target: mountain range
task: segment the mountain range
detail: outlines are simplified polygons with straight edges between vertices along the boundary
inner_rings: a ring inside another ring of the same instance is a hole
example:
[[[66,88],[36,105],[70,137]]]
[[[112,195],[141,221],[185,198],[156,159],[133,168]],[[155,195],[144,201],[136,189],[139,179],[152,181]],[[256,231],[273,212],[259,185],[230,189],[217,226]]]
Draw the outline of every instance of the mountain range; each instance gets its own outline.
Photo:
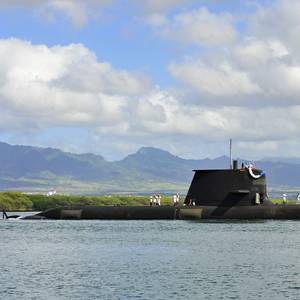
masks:
[[[42,148],[29,146],[11,145],[0,141],[0,190],[12,189],[30,191],[43,191],[54,188],[61,192],[86,194],[107,193],[122,193],[179,192],[185,193],[193,176],[192,169],[214,169],[227,168],[229,164],[229,157],[223,156],[213,159],[204,159],[198,160],[181,158],[161,149],[149,147],[143,147],[136,152],[119,161],[112,162],[106,161],[101,155],[89,154],[75,154],[51,148]],[[256,166],[266,172],[269,186],[274,189],[300,188],[300,159],[290,160],[275,158],[265,159],[254,162]],[[247,160],[238,159],[240,163]]]

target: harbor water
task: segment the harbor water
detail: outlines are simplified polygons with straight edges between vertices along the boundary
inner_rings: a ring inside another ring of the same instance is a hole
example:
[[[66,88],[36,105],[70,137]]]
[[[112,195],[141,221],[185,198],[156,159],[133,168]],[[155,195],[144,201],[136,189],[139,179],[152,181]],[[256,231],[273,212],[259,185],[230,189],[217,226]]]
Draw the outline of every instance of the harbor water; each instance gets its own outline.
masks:
[[[37,221],[8,220],[0,222],[1,243],[0,250],[0,299],[160,299],[299,299],[300,291],[300,222],[292,221],[268,221],[244,222],[213,221],[205,222],[171,221]]]

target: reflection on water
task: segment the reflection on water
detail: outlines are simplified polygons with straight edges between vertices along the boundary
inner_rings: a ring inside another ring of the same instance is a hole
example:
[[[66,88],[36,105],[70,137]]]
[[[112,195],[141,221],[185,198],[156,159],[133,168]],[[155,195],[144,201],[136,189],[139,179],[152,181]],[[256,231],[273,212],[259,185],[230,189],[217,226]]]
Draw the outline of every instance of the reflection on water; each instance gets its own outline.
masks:
[[[1,270],[0,275],[0,299],[7,299],[99,299],[276,299],[298,299],[300,291],[300,222],[286,221],[274,221],[236,222],[220,221],[198,222],[173,221],[32,221],[0,221],[1,242],[0,253]]]

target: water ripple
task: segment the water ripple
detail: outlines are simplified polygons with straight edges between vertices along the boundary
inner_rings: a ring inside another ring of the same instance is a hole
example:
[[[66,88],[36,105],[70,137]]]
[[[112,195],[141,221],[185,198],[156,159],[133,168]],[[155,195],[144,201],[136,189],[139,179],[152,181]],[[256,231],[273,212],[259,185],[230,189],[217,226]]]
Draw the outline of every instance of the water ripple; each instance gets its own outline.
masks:
[[[213,221],[208,222],[160,221],[61,221],[0,221],[1,242],[0,253],[0,299],[10,299],[95,299],[219,299],[298,299],[300,287],[300,222],[284,221],[244,222]]]

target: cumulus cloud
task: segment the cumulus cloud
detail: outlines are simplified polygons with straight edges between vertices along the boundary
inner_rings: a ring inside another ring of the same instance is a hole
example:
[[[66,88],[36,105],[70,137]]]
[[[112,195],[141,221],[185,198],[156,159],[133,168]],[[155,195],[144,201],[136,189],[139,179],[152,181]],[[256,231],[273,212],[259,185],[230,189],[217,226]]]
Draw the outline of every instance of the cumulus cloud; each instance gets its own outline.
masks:
[[[236,60],[241,66],[247,68],[260,67],[261,65],[277,59],[281,59],[288,55],[289,51],[286,47],[281,41],[269,39],[263,40],[255,38],[249,38],[240,44],[235,46],[233,50],[233,53]]]
[[[244,154],[251,156],[277,155],[285,152],[295,155],[294,148],[300,144],[298,133],[300,122],[300,48],[298,39],[300,2],[277,0],[268,6],[260,7],[246,20],[248,27],[242,30],[237,27],[235,17],[224,13],[214,13],[205,8],[199,8],[169,16],[160,13],[174,7],[171,2],[164,2],[166,6],[153,2],[153,10],[149,9],[154,27],[160,31],[160,37],[188,46],[198,47],[199,51],[187,52],[186,58],[172,62],[169,66],[170,73],[184,89],[179,92],[164,90],[155,86],[143,75],[114,68],[108,61],[102,61],[90,50],[79,44],[49,47],[45,45],[35,45],[19,39],[0,40],[0,131],[9,132],[30,129],[42,132],[48,128],[59,127],[63,128],[80,127],[93,132],[100,143],[106,138],[106,147],[123,147],[125,152],[134,150],[129,145],[139,146],[149,144],[168,149],[177,154],[187,153],[195,157],[195,142],[217,144],[231,137],[240,141],[236,146]],[[217,155],[220,147],[212,147],[208,150]],[[279,30],[273,30],[278,20],[282,20]],[[71,10],[68,6],[57,7],[60,11]],[[87,19],[79,17],[78,23],[84,23]],[[290,149],[282,150],[282,142]],[[37,5],[33,0],[27,4]],[[87,16],[87,12],[83,9],[83,15]],[[173,5],[183,4],[179,1]]]
[[[86,24],[88,20],[91,16],[98,15],[103,9],[118,3],[124,5],[124,1],[112,0],[89,0],[85,1],[79,0],[46,0],[42,1],[38,0],[5,0],[0,2],[0,8],[7,7],[25,7],[34,8],[38,10],[50,20],[54,20],[57,12],[62,13],[68,17],[75,26],[80,27]],[[165,14],[177,7],[197,2],[196,0],[146,0],[142,1],[134,0],[128,0],[128,4],[132,7],[139,9],[135,13],[151,16],[157,14]]]
[[[128,105],[128,99],[144,92],[148,85],[148,81],[143,79],[139,76],[129,73],[123,70],[116,70],[109,63],[98,61],[95,54],[80,44],[76,44],[65,46],[57,46],[50,48],[44,45],[32,45],[31,43],[15,39],[0,40],[0,103],[2,108],[8,111],[18,119],[18,123],[27,126],[31,125],[26,123],[36,119],[38,127],[44,126],[81,124],[85,125],[110,124],[121,118],[124,105]]]
[[[251,27],[251,32],[258,38],[263,40],[267,38],[268,39],[278,40],[288,47],[294,57],[299,61],[300,40],[297,38],[299,35],[299,29],[300,5],[299,1],[295,0],[277,0],[272,2],[270,6],[259,6],[258,10],[250,18],[249,23]]]
[[[231,136],[240,141],[237,146],[244,153],[265,153],[264,156],[278,154],[285,155],[280,146],[283,140],[286,145],[300,144],[297,129],[300,124],[299,112],[300,102],[300,46],[298,37],[300,33],[300,1],[277,0],[264,6],[260,6],[244,20],[247,25],[246,29],[239,29],[233,15],[228,19],[223,19],[229,27],[232,34],[223,33],[224,26],[219,23],[218,15],[202,8],[192,11],[182,12],[172,17],[157,18],[153,20],[152,26],[159,29],[159,36],[168,40],[172,39],[183,46],[196,45],[202,50],[209,46],[209,51],[199,51],[197,55],[188,55],[180,62],[174,62],[169,65],[170,74],[189,92],[184,96],[194,100],[187,106],[179,106],[177,113],[177,120],[181,124],[185,124],[177,131],[186,134],[198,134],[205,140],[215,141]],[[208,33],[211,24],[215,25],[216,35],[201,35],[201,26],[191,26],[200,23],[202,16],[209,16],[215,23],[206,22],[208,26]],[[287,153],[296,155],[292,149],[286,149]],[[170,127],[176,128],[176,124],[168,123]]]
[[[58,126],[83,126],[95,128],[102,132],[124,135],[147,134],[177,134],[215,136],[227,135],[231,131],[239,131],[240,111],[222,108],[213,108],[182,103],[176,96],[151,85],[142,77],[126,71],[113,68],[109,63],[99,61],[93,52],[79,44],[74,44],[63,46],[48,47],[44,45],[34,45],[25,41],[16,39],[0,40],[0,91],[1,121],[0,126],[3,130],[12,129],[16,126],[35,129],[40,129]],[[250,120],[245,112],[242,120]]]
[[[197,2],[197,0],[146,0],[142,1],[138,0],[131,0],[134,4],[138,5],[145,13],[150,15],[153,14],[164,14],[177,7],[182,7],[182,6]]]
[[[202,7],[194,10],[177,14],[173,17],[166,19],[162,22],[163,19],[159,19],[157,15],[156,15],[150,19],[151,24],[159,26],[158,27],[157,33],[164,38],[166,38],[186,44],[194,44],[200,46],[211,46],[222,45],[233,42],[236,39],[237,33],[233,25],[233,19],[231,15],[227,13],[216,14],[210,13],[206,7]]]
[[[299,34],[300,1],[288,1],[278,0],[268,6],[260,7],[248,18],[248,28],[241,34],[229,43],[223,31],[225,27],[217,23],[215,27],[221,36],[225,37],[223,41],[210,35],[218,47],[210,48],[210,55],[203,53],[197,56],[191,56],[183,61],[170,64],[169,68],[171,75],[201,96],[203,102],[207,96],[213,104],[220,103],[227,106],[233,104],[243,106],[254,102],[258,105],[279,105],[284,106],[298,104],[300,100],[300,66],[299,55],[300,45],[295,37]],[[190,25],[174,31],[174,35],[178,32],[177,37],[186,37],[176,39],[183,44],[198,44],[200,48],[207,43],[199,36],[195,36],[195,40],[190,38],[191,34]],[[198,16],[194,13],[187,13],[191,23],[197,22]],[[172,28],[178,28],[176,17],[165,27]],[[274,30],[280,19],[280,30]],[[206,10],[206,14],[213,15]]]
[[[204,93],[213,96],[225,97],[234,96],[253,95],[260,92],[260,87],[251,81],[246,73],[242,71],[236,70],[229,64],[225,62],[222,64],[215,66],[206,64],[200,61],[193,62],[182,64],[174,64],[170,65],[170,71],[173,77],[185,83],[201,93]]]
[[[96,10],[100,11],[104,7],[113,2],[113,0],[90,0],[86,1],[78,0],[46,0],[42,1],[38,0],[17,0],[7,1],[5,0],[0,2],[0,7],[27,7],[39,9],[43,13],[52,19],[55,19],[55,13],[60,12],[66,15],[71,21],[74,25],[80,27],[84,25],[87,21],[90,16],[94,14]]]
[[[45,45],[35,45],[25,41],[16,39],[0,40],[0,133],[32,131],[42,132],[51,128],[85,128],[92,131],[97,136],[112,142],[110,148],[116,141],[125,145],[144,145],[154,140],[156,146],[171,150],[177,154],[188,150],[181,146],[182,142],[190,146],[189,151],[195,151],[191,142],[196,137],[201,138],[202,142],[212,143],[229,138],[231,136],[246,143],[254,142],[263,144],[267,140],[278,144],[286,138],[297,138],[299,125],[300,105],[296,104],[285,107],[284,112],[289,118],[283,117],[282,107],[263,106],[257,107],[250,107],[233,104],[212,105],[208,103],[183,101],[180,96],[151,85],[148,80],[138,74],[116,69],[107,62],[102,62],[87,48],[79,44],[49,47]],[[227,79],[223,85],[226,93],[226,84],[231,85],[227,96],[237,97],[237,94],[257,93],[256,87],[251,85],[244,77],[237,74],[236,78]],[[213,74],[211,87],[220,79]],[[166,142],[172,140],[172,147]],[[191,71],[181,71],[189,75]],[[270,122],[271,117],[277,122]],[[223,78],[231,76],[226,73]],[[214,92],[207,89],[208,94]],[[222,97],[216,93],[215,97]]]
[[[150,23],[157,24],[157,21],[161,20],[168,14],[177,9],[181,10],[188,7],[193,4],[205,3],[209,2],[218,3],[223,3],[229,0],[226,0],[180,0],[129,0],[125,1],[119,0],[88,0],[84,1],[80,0],[42,0],[44,1],[36,0],[4,0],[0,2],[0,9],[4,7],[9,7],[34,8],[41,12],[43,16],[52,21],[55,20],[56,14],[58,12],[65,14],[75,26],[80,27],[87,23],[90,17],[97,16],[108,9],[118,5],[123,8],[125,5],[127,9],[123,9],[124,12],[128,11],[130,15],[146,17]]]

